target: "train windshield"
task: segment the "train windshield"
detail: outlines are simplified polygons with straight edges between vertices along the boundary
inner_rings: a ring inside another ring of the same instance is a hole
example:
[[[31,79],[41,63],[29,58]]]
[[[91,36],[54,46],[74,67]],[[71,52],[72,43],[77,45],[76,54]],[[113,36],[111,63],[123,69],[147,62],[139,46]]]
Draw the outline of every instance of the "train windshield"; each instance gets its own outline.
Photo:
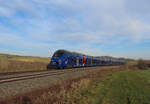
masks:
[[[63,51],[59,51],[55,53],[54,56],[56,58],[60,57],[65,53]]]

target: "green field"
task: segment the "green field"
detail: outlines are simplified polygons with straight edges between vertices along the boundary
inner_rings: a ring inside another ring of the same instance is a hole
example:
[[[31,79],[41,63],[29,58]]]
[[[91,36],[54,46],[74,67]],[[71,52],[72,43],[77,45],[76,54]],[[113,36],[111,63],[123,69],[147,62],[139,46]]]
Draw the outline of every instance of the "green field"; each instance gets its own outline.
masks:
[[[141,70],[137,71],[127,70],[129,71],[123,71],[112,73],[107,75],[102,82],[98,79],[94,80],[90,85],[89,88],[82,93],[82,96],[79,104],[83,104],[85,102],[84,98],[85,96],[88,100],[87,104],[150,104],[150,70],[146,70],[142,71]]]

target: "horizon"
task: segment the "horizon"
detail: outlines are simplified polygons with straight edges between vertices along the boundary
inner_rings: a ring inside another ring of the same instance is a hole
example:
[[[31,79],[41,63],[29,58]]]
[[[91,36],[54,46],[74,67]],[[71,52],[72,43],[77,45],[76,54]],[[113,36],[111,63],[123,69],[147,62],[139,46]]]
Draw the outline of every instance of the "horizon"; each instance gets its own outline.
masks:
[[[27,55],[18,54],[8,53],[0,53],[0,55],[10,55],[14,56],[27,57],[33,57],[46,58],[51,58],[53,56],[43,57],[45,56],[41,56]],[[106,57],[119,58],[129,59],[134,60],[142,60],[144,59],[139,58],[141,59],[128,58],[126,57],[122,57],[108,56],[92,56],[95,57]],[[88,54],[80,53],[86,55]],[[146,59],[144,60],[149,60],[150,59]],[[56,51],[57,51],[57,50],[56,49]],[[67,49],[67,51],[68,51],[68,50]],[[53,55],[53,54],[52,53],[52,55]]]
[[[92,56],[104,56],[121,57],[135,59],[143,59],[150,60],[150,23],[149,19],[150,15],[150,1],[148,0],[110,0],[60,0],[49,0],[45,1],[41,0],[1,0],[0,7],[0,53],[13,54],[25,56],[51,57],[56,50],[61,49],[82,53]]]

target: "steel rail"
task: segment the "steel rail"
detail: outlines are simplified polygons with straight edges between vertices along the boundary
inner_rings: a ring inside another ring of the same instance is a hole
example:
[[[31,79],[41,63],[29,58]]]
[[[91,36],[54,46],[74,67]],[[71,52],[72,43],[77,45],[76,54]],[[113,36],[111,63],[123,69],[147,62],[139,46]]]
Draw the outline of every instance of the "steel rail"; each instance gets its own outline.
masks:
[[[43,73],[41,72],[40,74],[39,72],[37,73],[25,75],[21,75],[8,77],[4,78],[0,78],[0,84],[3,84],[4,83],[17,81],[30,79],[44,77],[49,76],[58,75],[66,73],[76,72],[81,71],[87,70],[91,70],[91,69],[83,67],[82,69],[80,68],[69,69],[56,71],[51,71]]]
[[[7,77],[0,78],[0,80],[10,79],[13,78],[26,77],[36,75],[46,74],[51,73],[56,73],[56,71],[51,72],[53,71],[50,72],[41,73],[43,72],[40,73],[40,72],[35,73],[37,72],[32,73],[34,74],[28,73],[30,74],[24,73],[20,73],[23,74],[28,74],[26,75],[18,75],[18,73],[16,77],[15,75],[14,77],[15,73],[12,77],[12,74],[10,78],[8,74]]]
[[[81,70],[77,69],[72,69],[68,70],[64,70],[52,72],[44,73],[33,74],[27,75],[18,76],[6,78],[1,78],[0,80],[0,84],[11,82],[17,81],[30,79],[43,77],[56,75],[65,74],[67,72],[68,73],[80,71],[82,70],[80,69]]]

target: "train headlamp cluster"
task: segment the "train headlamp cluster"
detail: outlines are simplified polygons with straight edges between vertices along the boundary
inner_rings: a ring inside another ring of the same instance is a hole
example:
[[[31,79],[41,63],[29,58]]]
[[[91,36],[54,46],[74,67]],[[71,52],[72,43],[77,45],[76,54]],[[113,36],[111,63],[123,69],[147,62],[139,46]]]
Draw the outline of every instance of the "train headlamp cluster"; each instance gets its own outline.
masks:
[[[63,61],[60,59],[57,61],[60,63]]]
[[[56,65],[56,62],[53,62],[53,65]]]

